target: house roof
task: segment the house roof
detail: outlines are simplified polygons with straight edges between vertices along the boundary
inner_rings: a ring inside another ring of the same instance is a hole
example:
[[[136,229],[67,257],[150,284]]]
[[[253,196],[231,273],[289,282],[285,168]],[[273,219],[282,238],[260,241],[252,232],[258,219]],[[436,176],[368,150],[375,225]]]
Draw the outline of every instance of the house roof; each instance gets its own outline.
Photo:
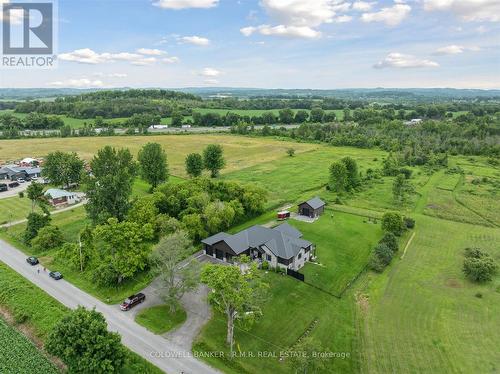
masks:
[[[301,203],[298,205],[307,204],[313,209],[317,209],[327,204],[318,197],[315,197],[307,201]]]
[[[257,248],[261,246],[265,246],[275,255],[284,259],[288,259],[297,255],[301,248],[311,246],[311,242],[301,239],[302,233],[286,223],[272,229],[257,225],[251,227],[236,234],[232,235],[221,233],[216,234],[201,241],[209,246],[217,243],[223,241],[238,255],[250,248]]]
[[[41,172],[41,168],[37,167],[22,167],[15,165],[7,165],[1,168],[0,169],[0,174],[8,174],[9,176],[24,172],[25,173],[29,175],[42,173]]]
[[[43,194],[46,196],[51,195],[49,196],[53,199],[64,197],[69,197],[74,196],[74,193],[69,192],[61,189],[51,188],[53,189],[49,189]]]

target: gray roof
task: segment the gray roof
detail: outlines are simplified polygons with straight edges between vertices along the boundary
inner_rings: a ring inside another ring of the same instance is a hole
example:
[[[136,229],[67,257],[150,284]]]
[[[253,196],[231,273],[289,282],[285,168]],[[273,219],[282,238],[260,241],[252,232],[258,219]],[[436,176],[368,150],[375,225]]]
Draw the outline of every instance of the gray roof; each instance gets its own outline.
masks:
[[[317,209],[327,204],[318,197],[315,197],[298,205],[301,205],[305,203],[309,205],[312,209]]]
[[[41,172],[42,168],[36,167],[22,167],[15,165],[7,165],[1,168],[0,169],[0,174],[4,174],[13,175],[21,173],[25,173],[29,175],[42,173]]]
[[[288,259],[297,255],[301,248],[311,246],[311,242],[301,239],[302,233],[288,224],[287,222],[273,229],[257,225],[251,227],[236,234],[232,235],[221,233],[216,234],[201,241],[209,246],[217,243],[223,241],[238,255],[250,248],[257,248],[261,246],[265,246],[275,255],[284,259]]]
[[[51,189],[49,189],[43,194],[47,196],[50,195],[51,198],[54,199],[66,196],[68,197],[76,195],[75,194],[61,189],[53,188]]]

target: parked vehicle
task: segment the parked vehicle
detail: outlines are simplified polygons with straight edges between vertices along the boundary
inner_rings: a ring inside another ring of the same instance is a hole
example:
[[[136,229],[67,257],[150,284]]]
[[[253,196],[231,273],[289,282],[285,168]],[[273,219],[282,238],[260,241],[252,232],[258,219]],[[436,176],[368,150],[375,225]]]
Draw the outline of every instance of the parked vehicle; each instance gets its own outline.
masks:
[[[26,259],[27,263],[33,266],[39,264],[39,259],[38,261],[37,257],[31,256]]]
[[[17,182],[12,182],[7,185],[11,188],[19,187],[17,186],[21,185]]]
[[[3,192],[8,191],[8,187],[7,184],[0,184],[0,192]]]
[[[21,178],[17,179],[17,182],[21,183],[25,183],[26,181],[24,180],[26,179]]]
[[[121,304],[120,305],[120,309],[123,311],[127,311],[129,310],[136,305],[145,301],[145,295],[142,293],[137,293],[139,294],[132,295],[125,299],[123,303]]]
[[[63,275],[59,272],[54,272],[52,270],[49,274],[50,277],[56,280],[59,280],[63,278]]]

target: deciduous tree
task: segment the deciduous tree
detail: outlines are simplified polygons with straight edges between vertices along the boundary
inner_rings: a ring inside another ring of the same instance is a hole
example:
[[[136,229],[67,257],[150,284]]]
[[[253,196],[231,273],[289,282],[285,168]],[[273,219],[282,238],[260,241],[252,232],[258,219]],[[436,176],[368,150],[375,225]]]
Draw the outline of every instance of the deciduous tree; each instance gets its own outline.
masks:
[[[225,161],[223,155],[223,149],[221,145],[215,144],[209,144],[205,149],[203,153],[203,160],[204,168],[211,172],[211,177],[214,178],[218,176],[220,171],[225,165]]]
[[[76,153],[67,153],[59,151],[55,151],[48,154],[45,160],[42,172],[42,176],[47,179],[53,184],[67,187],[68,186],[74,183],[80,183],[84,163],[79,158]]]
[[[150,184],[153,190],[158,184],[168,181],[168,167],[167,156],[159,143],[146,143],[138,154],[139,168],[141,177]]]
[[[185,160],[185,166],[187,174],[192,177],[199,177],[202,173],[204,167],[203,164],[203,159],[201,155],[197,153],[192,153],[188,155],[187,156]]]

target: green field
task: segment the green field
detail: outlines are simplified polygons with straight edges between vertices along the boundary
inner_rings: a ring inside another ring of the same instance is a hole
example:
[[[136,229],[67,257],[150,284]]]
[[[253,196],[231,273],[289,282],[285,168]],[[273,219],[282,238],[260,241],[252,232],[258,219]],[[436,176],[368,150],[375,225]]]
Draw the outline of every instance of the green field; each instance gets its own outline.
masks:
[[[64,316],[68,309],[56,300],[28,281],[0,261],[0,306],[16,317],[25,320],[21,324],[27,326],[34,335],[43,342],[56,323]],[[127,361],[124,367],[120,372],[122,374],[145,373],[150,374],[159,374],[163,372],[136,354],[127,349]],[[26,351],[8,349],[9,355],[23,355],[22,360],[28,364],[31,356],[25,355]],[[39,373],[44,372],[43,368],[47,368],[47,372],[52,373],[56,370],[48,371],[48,365],[33,367],[33,373]],[[30,373],[30,371],[2,371],[3,358],[0,362],[0,373]],[[0,318],[0,342],[2,342],[2,323]],[[10,337],[9,348],[13,342],[12,337]],[[0,357],[4,357],[2,350],[0,347]]]
[[[186,312],[179,305],[176,312],[172,313],[168,305],[159,305],[148,308],[142,310],[136,315],[135,320],[137,323],[145,327],[152,332],[156,334],[163,334],[175,328],[185,322],[186,318]]]
[[[350,214],[326,210],[323,216],[316,222],[310,223],[293,220],[288,221],[303,233],[305,239],[313,242],[316,246],[316,254],[319,264],[309,262],[299,271],[305,275],[305,281],[338,296],[344,288],[361,272],[368,262],[372,250],[382,235],[380,224],[374,224],[363,217]]]
[[[11,197],[0,199],[0,224],[3,224],[23,219],[31,212],[31,201],[27,197],[21,198],[18,196]],[[36,210],[39,211],[39,209]]]
[[[14,373],[14,372],[30,374],[34,374],[42,372],[50,374],[59,372],[56,368],[42,352],[37,349],[34,344],[18,331],[13,328],[0,318],[0,373]]]

